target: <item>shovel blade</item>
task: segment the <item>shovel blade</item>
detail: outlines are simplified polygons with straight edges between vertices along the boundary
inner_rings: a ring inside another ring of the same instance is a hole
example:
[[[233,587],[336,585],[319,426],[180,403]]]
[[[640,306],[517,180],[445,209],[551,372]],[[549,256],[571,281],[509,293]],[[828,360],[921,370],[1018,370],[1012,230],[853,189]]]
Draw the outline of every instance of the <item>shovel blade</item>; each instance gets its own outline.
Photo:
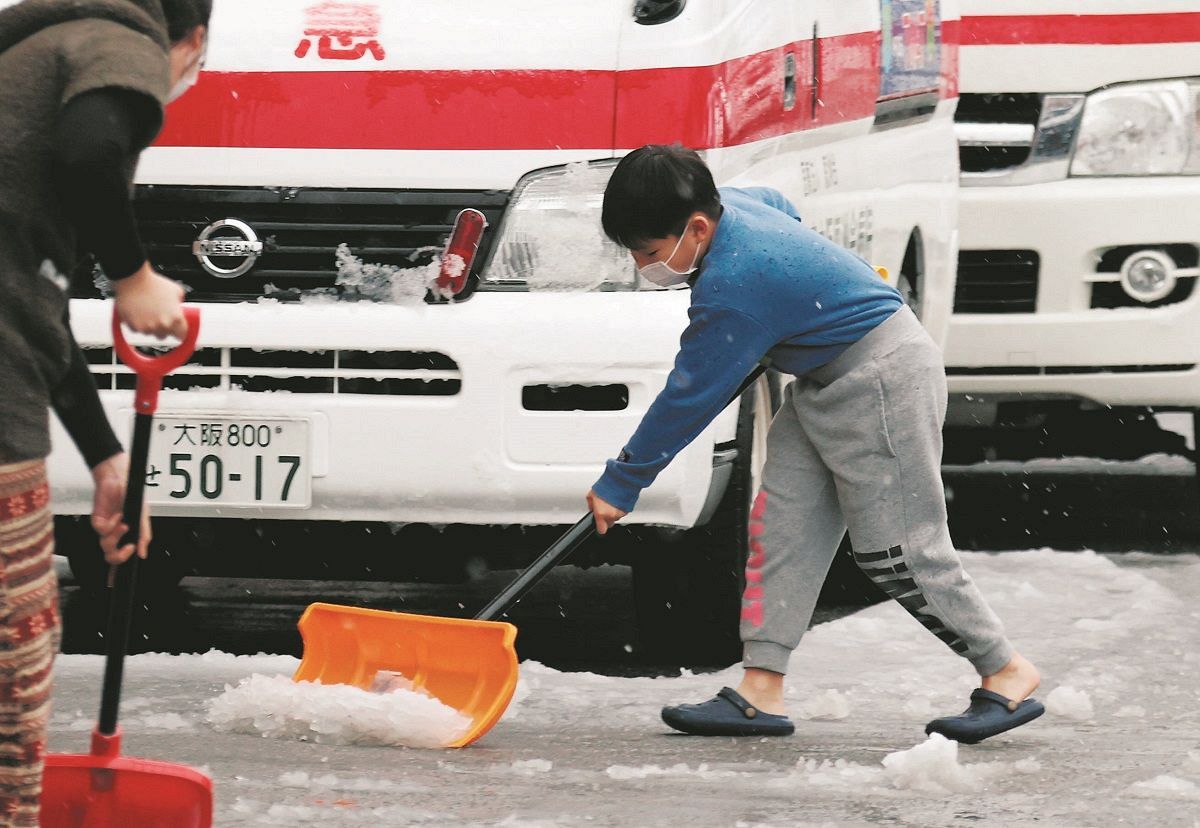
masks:
[[[411,689],[429,694],[472,720],[469,730],[448,747],[464,747],[486,734],[502,716],[512,698],[518,678],[518,664],[515,649],[516,628],[510,623],[437,617],[318,603],[308,606],[298,624],[304,644],[303,659],[292,679],[327,684],[348,684],[367,690],[380,687],[379,674],[390,680],[399,673]]]
[[[40,825],[46,828],[210,828],[212,824],[212,781],[200,772],[185,766],[141,759],[100,757],[90,754],[54,754],[46,757],[41,804]]]

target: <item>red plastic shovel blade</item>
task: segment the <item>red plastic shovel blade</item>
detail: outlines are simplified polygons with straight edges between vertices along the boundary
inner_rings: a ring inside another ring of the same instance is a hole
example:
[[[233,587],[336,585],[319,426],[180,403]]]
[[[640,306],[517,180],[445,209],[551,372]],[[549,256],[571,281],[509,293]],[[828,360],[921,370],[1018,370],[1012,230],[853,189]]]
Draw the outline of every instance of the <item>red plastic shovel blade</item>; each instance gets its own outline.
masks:
[[[212,828],[212,784],[209,778],[190,767],[145,759],[99,757],[90,754],[46,756],[41,809],[42,828],[199,828]]]

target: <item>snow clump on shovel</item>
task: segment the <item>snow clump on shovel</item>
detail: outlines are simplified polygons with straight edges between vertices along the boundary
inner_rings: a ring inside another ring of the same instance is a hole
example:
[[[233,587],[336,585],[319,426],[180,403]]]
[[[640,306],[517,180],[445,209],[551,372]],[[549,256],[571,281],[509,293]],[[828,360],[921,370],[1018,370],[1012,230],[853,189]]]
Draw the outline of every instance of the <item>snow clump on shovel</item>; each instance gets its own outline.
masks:
[[[382,693],[370,692],[348,685],[296,682],[287,676],[254,674],[234,687],[227,685],[223,693],[208,704],[208,720],[218,731],[243,733],[326,744],[402,746],[431,748],[446,746],[464,735],[472,720],[430,696],[405,689],[395,689]]]

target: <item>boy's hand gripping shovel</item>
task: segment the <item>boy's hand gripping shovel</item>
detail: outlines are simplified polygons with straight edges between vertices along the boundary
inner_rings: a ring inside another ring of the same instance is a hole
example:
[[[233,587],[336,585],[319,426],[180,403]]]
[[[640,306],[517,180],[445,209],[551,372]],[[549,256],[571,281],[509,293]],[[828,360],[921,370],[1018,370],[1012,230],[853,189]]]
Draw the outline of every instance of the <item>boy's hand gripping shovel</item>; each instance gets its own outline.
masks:
[[[305,653],[293,679],[328,684],[350,684],[366,690],[389,686],[389,679],[399,674],[403,681],[390,684],[426,693],[472,719],[468,731],[447,747],[465,747],[488,732],[503,715],[516,688],[519,671],[515,649],[516,627],[510,623],[497,621],[555,566],[566,558],[596,532],[591,513],[574,525],[472,619],[448,618],[319,603],[310,604],[298,622]],[[732,403],[770,366],[765,358],[733,394]]]
[[[92,735],[90,755],[47,755],[43,784],[40,824],[45,828],[209,828],[212,823],[212,786],[210,778],[187,766],[120,756],[121,731],[117,723],[124,659],[128,642],[138,559],[136,553],[118,567],[112,592],[107,635],[107,651],[99,722]],[[184,307],[189,332],[177,348],[156,358],[142,355],[126,342],[114,311],[113,324],[114,346],[122,361],[136,372],[135,424],[123,518],[129,529],[120,546],[138,543],[142,516],[145,476],[153,417],[163,376],[186,362],[195,349],[200,325],[199,308]]]

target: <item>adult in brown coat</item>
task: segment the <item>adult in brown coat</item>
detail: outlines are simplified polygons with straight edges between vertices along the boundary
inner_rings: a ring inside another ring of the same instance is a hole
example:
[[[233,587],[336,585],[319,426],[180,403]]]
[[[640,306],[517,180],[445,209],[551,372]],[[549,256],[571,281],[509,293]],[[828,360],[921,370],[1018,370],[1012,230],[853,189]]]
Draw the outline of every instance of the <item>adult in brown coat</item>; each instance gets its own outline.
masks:
[[[136,332],[183,336],[182,287],[155,272],[146,260],[134,224],[130,196],[136,157],[160,129],[166,102],[196,77],[203,59],[211,0],[25,0],[14,5],[0,0],[0,84],[0,572],[0,826],[36,826],[52,664],[59,637],[57,591],[52,567],[53,527],[44,460],[49,452],[49,409],[53,406],[92,469],[96,490],[92,519],[109,562],[124,561],[135,550],[116,547],[123,531],[120,512],[128,461],[106,419],[88,369],[68,325],[68,280],[85,252],[94,255],[114,285],[118,315]]]

